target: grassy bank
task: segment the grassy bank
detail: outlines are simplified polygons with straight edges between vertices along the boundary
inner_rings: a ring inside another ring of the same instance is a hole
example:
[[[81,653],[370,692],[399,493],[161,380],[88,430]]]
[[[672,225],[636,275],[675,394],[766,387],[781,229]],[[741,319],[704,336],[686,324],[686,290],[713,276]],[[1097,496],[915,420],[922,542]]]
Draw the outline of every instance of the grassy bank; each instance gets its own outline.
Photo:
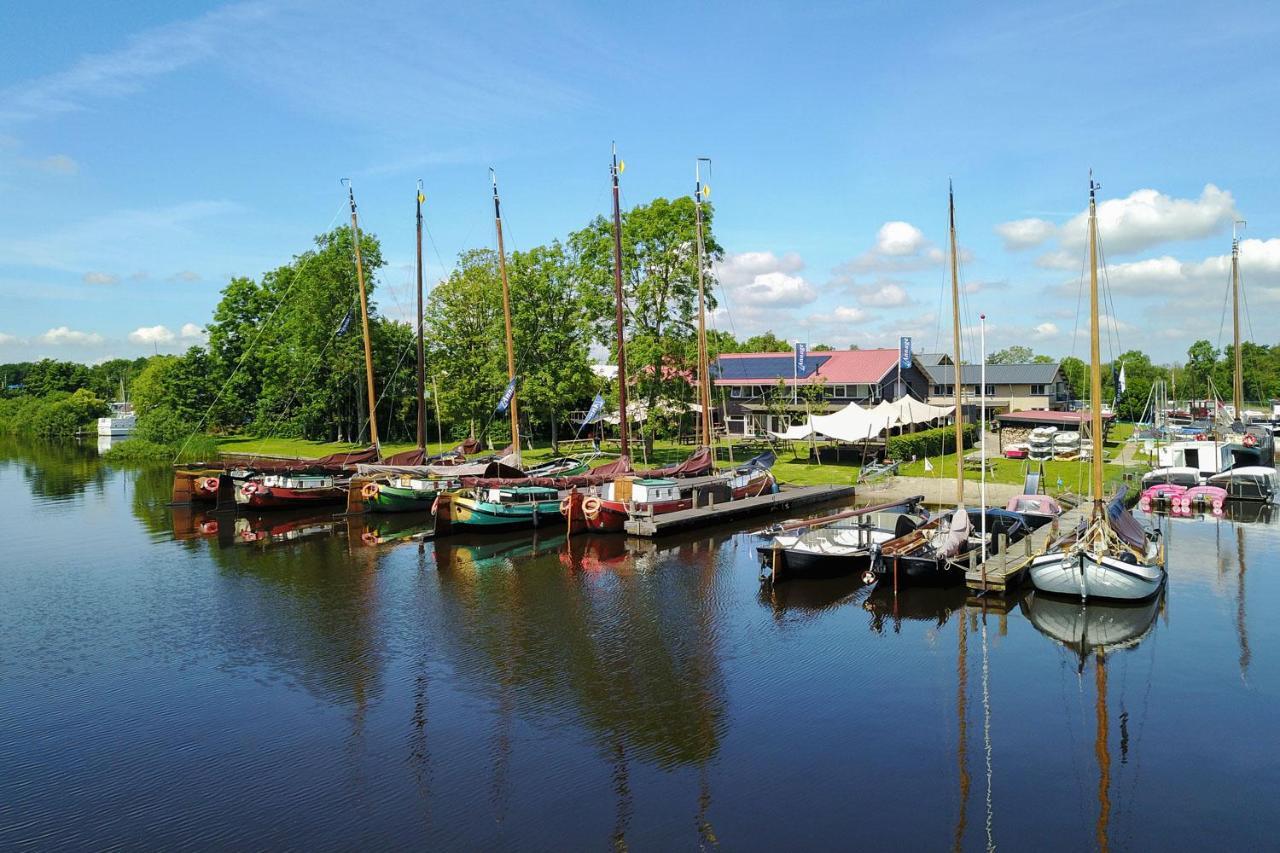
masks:
[[[294,439],[236,436],[216,439],[216,450],[223,453],[311,458],[358,449],[367,445]],[[780,482],[794,485],[853,484],[861,467],[851,454],[850,461],[812,463],[804,456],[795,457],[789,446],[782,446],[774,470]],[[1083,491],[1088,489],[1089,467],[1087,463],[1051,460],[1045,463],[1047,492]],[[640,457],[634,460],[637,466],[658,467],[682,461],[693,451],[691,445],[659,440],[646,461]],[[923,459],[902,466],[898,472],[904,476],[953,477],[956,463],[955,453],[928,457],[934,470],[926,471]],[[1132,430],[1132,425],[1118,425],[1112,431],[1107,447],[1106,479],[1109,489],[1122,481],[1127,468],[1109,461],[1119,455],[1123,440]],[[988,482],[1021,485],[1025,476],[1025,461],[992,457],[994,468],[988,475]],[[524,451],[523,458],[527,464],[536,464],[554,456],[549,445],[540,444],[533,449]],[[734,443],[733,460],[741,462],[760,450],[757,445],[745,446]],[[435,454],[456,446],[456,441],[444,444],[432,443],[428,445],[429,452]],[[413,448],[411,443],[384,444],[387,454]],[[721,442],[717,455],[721,465],[728,461],[728,447]],[[966,470],[965,479],[978,480],[981,474],[976,470]],[[596,461],[602,464],[615,457],[607,456]],[[573,451],[581,455],[582,448]]]

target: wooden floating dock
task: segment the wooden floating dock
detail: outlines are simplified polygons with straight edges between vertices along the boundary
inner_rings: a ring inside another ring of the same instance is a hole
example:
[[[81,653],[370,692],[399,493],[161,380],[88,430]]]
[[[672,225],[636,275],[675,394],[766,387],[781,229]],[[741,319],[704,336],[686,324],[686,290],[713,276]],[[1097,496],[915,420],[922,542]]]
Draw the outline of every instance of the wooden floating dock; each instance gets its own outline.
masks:
[[[625,524],[626,533],[644,537],[656,537],[684,530],[729,522],[749,516],[785,511],[800,507],[851,497],[855,491],[854,486],[832,485],[819,485],[784,490],[774,493],[707,505],[664,514],[632,516]]]
[[[991,555],[985,564],[978,562],[979,551],[970,551],[970,563],[966,573],[966,583],[970,591],[979,595],[994,593],[1002,595],[1017,589],[1023,580],[1025,571],[1034,556],[1041,554],[1049,543],[1063,533],[1072,529],[1085,519],[1089,510],[1088,505],[1082,504],[1065,510],[1059,518],[1035,531],[1023,539],[1008,546],[1002,542],[998,553]]]

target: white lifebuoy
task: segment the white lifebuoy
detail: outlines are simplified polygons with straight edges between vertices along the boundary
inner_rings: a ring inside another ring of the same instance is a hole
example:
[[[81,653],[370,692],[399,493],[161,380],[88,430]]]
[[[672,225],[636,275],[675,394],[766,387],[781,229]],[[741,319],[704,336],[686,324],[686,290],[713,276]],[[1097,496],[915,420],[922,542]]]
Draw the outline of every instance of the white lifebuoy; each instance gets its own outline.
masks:
[[[562,499],[559,505],[559,509],[561,514],[567,517],[569,516],[571,507],[571,497],[567,496]]]
[[[594,520],[599,514],[602,506],[602,501],[597,496],[590,496],[584,499],[582,506],[584,516],[588,519]]]
[[[246,495],[253,495],[263,490],[262,484],[252,481],[245,484],[242,488],[242,493]]]
[[[200,479],[199,484],[200,488],[209,492],[217,492],[220,484],[219,478],[215,477],[207,477]]]

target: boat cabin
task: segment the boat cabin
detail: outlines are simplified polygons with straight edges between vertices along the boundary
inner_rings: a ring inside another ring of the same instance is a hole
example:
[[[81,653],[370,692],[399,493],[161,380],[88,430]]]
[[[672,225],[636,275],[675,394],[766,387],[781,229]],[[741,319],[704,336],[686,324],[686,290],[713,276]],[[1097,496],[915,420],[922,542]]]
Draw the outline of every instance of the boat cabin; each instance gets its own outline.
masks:
[[[267,475],[262,478],[263,485],[269,487],[293,489],[333,488],[335,484],[333,476],[301,475],[280,474],[282,475]]]
[[[505,487],[491,488],[487,490],[486,500],[492,503],[515,504],[554,501],[559,500],[559,493],[554,488],[535,486],[522,486],[518,487]]]
[[[603,495],[606,500],[625,502],[650,503],[680,500],[680,487],[676,480],[664,478],[649,478],[621,477],[605,485]]]
[[[1171,443],[1157,448],[1157,468],[1194,468],[1204,475],[1211,475],[1230,467],[1232,459],[1228,445],[1209,440],[1190,440]]]

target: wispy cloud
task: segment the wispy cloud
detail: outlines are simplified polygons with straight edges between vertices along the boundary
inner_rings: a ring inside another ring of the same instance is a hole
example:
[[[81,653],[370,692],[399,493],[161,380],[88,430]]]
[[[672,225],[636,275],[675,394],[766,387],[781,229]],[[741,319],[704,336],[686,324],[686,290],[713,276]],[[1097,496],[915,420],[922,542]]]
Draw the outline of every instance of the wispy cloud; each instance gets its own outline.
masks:
[[[208,59],[217,53],[219,45],[264,17],[270,9],[266,3],[250,2],[226,6],[194,19],[147,30],[135,36],[121,49],[85,56],[65,70],[10,86],[0,91],[0,122],[13,124],[84,109],[99,99],[117,97],[135,92],[151,79]]]

